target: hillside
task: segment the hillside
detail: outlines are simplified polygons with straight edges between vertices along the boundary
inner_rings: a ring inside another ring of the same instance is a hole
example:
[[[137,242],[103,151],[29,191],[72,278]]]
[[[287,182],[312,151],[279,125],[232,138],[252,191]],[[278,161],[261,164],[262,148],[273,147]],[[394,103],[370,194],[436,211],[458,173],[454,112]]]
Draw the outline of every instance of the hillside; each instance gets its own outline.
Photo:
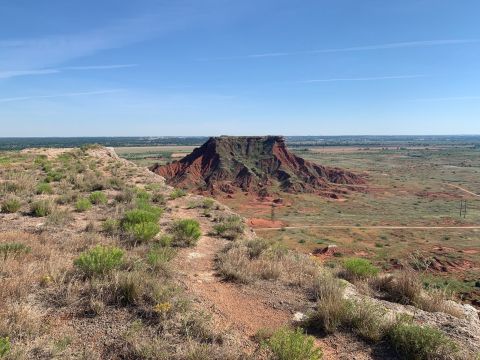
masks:
[[[81,149],[32,149],[21,152],[0,152],[0,359],[70,359],[275,360],[320,359],[323,352],[323,359],[474,359],[480,343],[480,323],[476,309],[449,300],[441,293],[424,289],[416,273],[405,270],[392,274],[381,274],[377,267],[364,259],[346,259],[342,267],[330,268],[315,258],[289,250],[280,243],[262,240],[245,225],[244,219],[213,199],[189,194],[166,185],[164,178],[120,158],[110,149],[94,146]],[[300,327],[314,337],[291,330]]]
[[[316,193],[329,197],[336,197],[345,190],[341,190],[334,184],[353,185],[365,183],[363,177],[357,174],[337,168],[331,168],[315,164],[296,156],[287,149],[283,137],[277,136],[253,137],[237,137],[224,136],[210,138],[207,142],[182,159],[166,165],[154,165],[151,170],[165,178],[169,184],[179,187],[214,193],[218,192],[229,193],[240,191],[261,194],[277,190],[294,193],[305,192]]]

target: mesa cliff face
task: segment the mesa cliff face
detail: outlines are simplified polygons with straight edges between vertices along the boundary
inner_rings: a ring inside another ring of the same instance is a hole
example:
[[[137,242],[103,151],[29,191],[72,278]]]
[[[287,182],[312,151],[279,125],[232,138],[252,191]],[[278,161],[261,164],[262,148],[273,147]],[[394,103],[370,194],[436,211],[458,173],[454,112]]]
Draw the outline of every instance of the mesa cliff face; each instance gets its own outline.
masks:
[[[204,144],[182,159],[166,165],[155,165],[150,169],[165,178],[170,185],[201,191],[232,193],[239,191],[258,193],[268,193],[273,190],[296,193],[306,192],[317,193],[334,197],[336,193],[343,192],[335,184],[355,185],[365,182],[361,176],[341,169],[322,166],[308,161],[293,154],[286,147],[284,138],[280,136],[248,137],[238,137],[223,136],[211,138]]]

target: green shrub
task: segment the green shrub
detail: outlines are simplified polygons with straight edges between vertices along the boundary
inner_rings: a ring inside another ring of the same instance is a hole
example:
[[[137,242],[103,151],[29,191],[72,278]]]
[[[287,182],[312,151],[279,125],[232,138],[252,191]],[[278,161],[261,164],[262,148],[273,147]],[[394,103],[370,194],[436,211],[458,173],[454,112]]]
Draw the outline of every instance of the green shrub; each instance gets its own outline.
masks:
[[[162,212],[162,209],[149,206],[144,206],[144,209],[137,209],[126,212],[121,222],[121,226],[124,232],[133,237],[135,241],[144,242],[150,240],[157,235],[160,229],[158,222]]]
[[[143,190],[137,190],[136,194],[136,198],[139,200],[146,202],[150,201],[150,195],[147,191]]]
[[[455,357],[459,350],[458,346],[442,332],[429,326],[420,326],[407,321],[402,320],[393,326],[389,333],[389,342],[399,355],[406,359],[419,360],[444,359],[451,359]]]
[[[87,198],[80,198],[82,199],[78,199],[75,205],[75,208],[77,212],[83,212],[88,210],[91,209],[92,205],[89,199]]]
[[[47,217],[47,221],[45,222],[49,225],[56,226],[63,226],[67,224],[72,220],[72,216],[70,212],[68,210],[54,209]]]
[[[175,257],[176,251],[170,247],[153,247],[147,254],[147,261],[153,271],[166,271],[168,263]]]
[[[95,205],[102,204],[106,204],[108,200],[106,195],[103,192],[99,191],[95,191],[90,194],[88,200],[93,204],[97,204]]]
[[[102,230],[106,233],[110,235],[114,235],[117,231],[119,227],[119,223],[117,220],[113,219],[106,219],[102,224]]]
[[[34,202],[33,202],[30,207],[30,211],[33,216],[39,217],[43,217],[49,215],[53,210],[53,205],[51,201],[49,200],[42,200]]]
[[[194,246],[201,235],[200,225],[197,220],[189,219],[183,219],[175,222],[172,226],[170,230],[173,237],[173,246]]]
[[[36,192],[38,194],[52,194],[53,192],[53,190],[50,184],[46,182],[42,182],[44,183],[40,183],[37,185]]]
[[[140,209],[136,209],[127,211],[121,221],[121,225],[124,230],[127,230],[134,225],[137,224],[149,222],[157,223],[161,215],[161,211],[157,212]]]
[[[21,243],[3,243],[1,244],[0,245],[0,256],[3,257],[4,262],[6,260],[10,257],[14,259],[23,254],[26,254],[30,252],[31,248]]]
[[[350,280],[365,279],[376,276],[379,272],[379,268],[375,266],[368,260],[360,258],[349,258],[344,260],[343,265],[345,272],[345,279]]]
[[[142,222],[140,223],[132,225],[125,229],[135,240],[137,242],[144,242],[148,241],[152,239],[159,233],[160,229],[159,224],[152,222]]]
[[[21,202],[16,198],[11,198],[4,200],[1,205],[1,211],[4,213],[14,213],[18,211],[21,207]]]
[[[9,353],[11,349],[11,345],[10,341],[8,337],[0,337],[0,358],[1,358],[5,356]]]
[[[45,182],[49,183],[52,182],[57,182],[63,179],[63,174],[57,171],[50,171],[48,172],[47,173],[47,177],[45,178]]]
[[[215,200],[211,198],[205,198],[202,203],[202,207],[205,209],[210,209],[214,208],[215,204]]]
[[[186,194],[187,194],[185,190],[178,188],[172,191],[170,195],[170,199],[174,200],[175,199],[186,196]]]
[[[151,202],[162,205],[165,204],[165,197],[162,193],[158,192],[154,192],[151,198]]]
[[[223,237],[230,240],[233,240],[243,233],[244,229],[244,225],[242,220],[240,216],[233,215],[221,220],[221,222],[213,227],[214,233],[219,236]]]
[[[303,333],[301,329],[292,330],[288,329],[279,329],[266,341],[266,345],[278,360],[319,360],[322,358],[323,354],[321,349],[315,347],[314,338]]]
[[[122,264],[124,251],[116,247],[112,247],[97,245],[97,246],[81,254],[78,258],[74,260],[74,265],[78,267],[83,272],[88,276],[99,275],[105,274],[118,267]]]

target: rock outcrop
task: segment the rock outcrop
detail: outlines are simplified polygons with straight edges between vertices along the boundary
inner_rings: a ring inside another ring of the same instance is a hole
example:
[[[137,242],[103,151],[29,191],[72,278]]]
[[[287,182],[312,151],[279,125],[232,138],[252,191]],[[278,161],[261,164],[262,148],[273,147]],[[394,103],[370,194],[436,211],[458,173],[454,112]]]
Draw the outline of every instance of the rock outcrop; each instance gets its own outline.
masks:
[[[364,184],[364,178],[360,175],[338,168],[327,167],[313,163],[295,155],[286,148],[284,138],[279,136],[249,137],[236,137],[222,136],[211,138],[204,144],[182,159],[166,165],[155,165],[150,169],[165,178],[169,184],[188,189],[214,193],[216,192],[233,193],[237,191],[252,192],[260,195],[269,193],[276,190],[294,193],[300,193],[304,192],[317,193],[331,197],[337,197],[339,193],[345,192],[348,186],[340,188],[338,184],[349,185]]]

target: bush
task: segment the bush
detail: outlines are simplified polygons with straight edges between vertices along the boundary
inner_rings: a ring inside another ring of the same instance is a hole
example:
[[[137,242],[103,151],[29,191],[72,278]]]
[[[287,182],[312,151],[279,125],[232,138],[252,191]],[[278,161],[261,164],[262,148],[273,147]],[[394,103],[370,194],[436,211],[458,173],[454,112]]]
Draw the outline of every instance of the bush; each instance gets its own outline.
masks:
[[[40,182],[37,186],[36,191],[37,194],[52,194],[53,192],[53,190],[50,184],[45,182],[41,183]]]
[[[376,276],[379,272],[379,268],[371,264],[369,260],[358,258],[350,258],[344,260],[343,265],[345,272],[345,278],[348,280],[352,280],[365,279]]]
[[[76,201],[75,208],[77,212],[83,212],[88,210],[91,209],[92,205],[89,199],[87,198],[82,198]]]
[[[21,202],[16,198],[11,198],[4,200],[1,205],[1,211],[4,213],[14,213],[18,211],[21,207]]]
[[[266,341],[266,345],[278,360],[317,360],[321,359],[323,355],[321,349],[315,347],[313,337],[304,334],[301,329],[292,330],[286,329],[279,329]]]
[[[135,241],[140,242],[144,242],[148,241],[152,239],[159,233],[160,229],[159,224],[152,222],[143,222],[131,225],[126,229],[130,235],[134,237]]]
[[[14,259],[18,257],[20,255],[29,253],[31,250],[31,248],[21,243],[4,243],[0,244],[0,254],[3,258],[4,262],[5,261],[10,257]]]
[[[419,360],[444,359],[451,359],[455,357],[459,350],[457,345],[442,332],[429,326],[420,326],[404,320],[393,326],[389,333],[389,342],[399,355],[406,359]]]
[[[339,327],[343,325],[348,321],[350,314],[351,303],[342,298],[338,298],[335,296],[328,296],[318,300],[315,312],[310,315],[305,322],[305,327],[327,334],[333,333],[337,331]]]
[[[123,260],[123,250],[115,247],[110,247],[98,245],[97,246],[81,254],[78,258],[74,260],[74,264],[88,276],[99,275],[105,274],[121,265]]]
[[[106,219],[102,224],[102,230],[106,233],[110,235],[114,235],[117,231],[119,226],[119,222],[117,220],[113,219]]]
[[[49,215],[53,210],[53,205],[51,201],[49,200],[41,200],[39,201],[33,202],[30,207],[31,214],[34,216],[39,217],[43,217]]]
[[[197,220],[189,219],[183,219],[175,222],[172,226],[170,230],[173,237],[173,242],[171,243],[175,246],[183,246],[181,247],[191,246],[195,245],[201,235],[200,225]]]
[[[242,220],[240,216],[233,215],[221,220],[221,222],[213,227],[214,233],[219,236],[223,237],[230,240],[233,240],[243,233],[244,229],[244,225]]]
[[[55,209],[48,215],[46,223],[49,225],[56,226],[63,226],[67,224],[72,220],[72,216],[70,212],[66,210]]]
[[[11,349],[11,345],[10,341],[8,337],[0,337],[0,358],[1,358],[5,356],[9,353]]]
[[[375,342],[381,341],[388,331],[390,324],[385,318],[386,310],[377,304],[365,301],[360,303],[355,303],[352,305],[350,317],[350,323],[351,327],[355,333],[366,341]]]
[[[174,189],[170,195],[170,199],[174,200],[175,199],[186,196],[186,194],[187,194],[185,190],[178,188],[179,189]]]
[[[157,235],[160,229],[158,222],[162,212],[162,209],[149,206],[145,204],[144,209],[137,209],[126,212],[121,222],[121,226],[123,230],[137,241],[143,242],[150,240]]]
[[[103,192],[99,191],[95,191],[90,194],[88,200],[93,204],[97,204],[95,205],[102,204],[106,204],[108,200],[107,201],[107,197]]]
[[[176,253],[175,250],[169,247],[153,247],[147,254],[147,261],[153,271],[161,271],[166,272],[168,263],[174,258]]]

